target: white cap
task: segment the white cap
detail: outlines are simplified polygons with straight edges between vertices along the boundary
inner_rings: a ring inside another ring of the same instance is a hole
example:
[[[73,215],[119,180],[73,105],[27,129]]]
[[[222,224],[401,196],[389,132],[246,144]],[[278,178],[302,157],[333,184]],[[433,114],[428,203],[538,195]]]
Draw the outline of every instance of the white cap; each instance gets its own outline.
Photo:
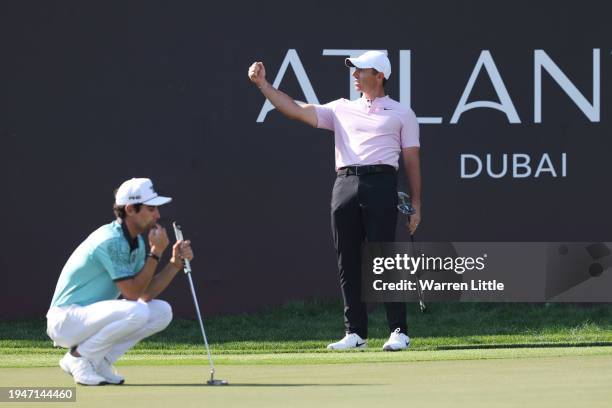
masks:
[[[133,178],[126,181],[118,188],[115,198],[115,204],[120,206],[132,204],[143,204],[151,206],[159,206],[170,202],[173,198],[160,196],[154,191],[152,181],[147,178]]]
[[[391,65],[386,53],[379,51],[368,51],[356,58],[345,58],[345,64],[347,67],[368,68],[373,68],[380,72],[384,74],[385,79],[389,79],[391,72]]]

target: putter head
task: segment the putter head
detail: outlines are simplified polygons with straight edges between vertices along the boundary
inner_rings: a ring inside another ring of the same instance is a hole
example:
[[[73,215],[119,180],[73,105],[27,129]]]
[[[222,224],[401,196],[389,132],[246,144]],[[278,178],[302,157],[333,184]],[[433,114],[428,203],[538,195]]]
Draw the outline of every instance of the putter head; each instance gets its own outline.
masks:
[[[207,385],[217,386],[224,385],[228,385],[229,383],[225,380],[216,379],[212,379],[207,381]]]

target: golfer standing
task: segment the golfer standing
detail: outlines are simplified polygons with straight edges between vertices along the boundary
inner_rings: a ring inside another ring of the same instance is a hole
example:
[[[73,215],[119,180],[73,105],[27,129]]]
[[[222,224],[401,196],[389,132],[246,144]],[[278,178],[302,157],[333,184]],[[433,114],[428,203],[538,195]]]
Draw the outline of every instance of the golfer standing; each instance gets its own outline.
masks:
[[[171,202],[171,198],[159,196],[154,190],[151,180],[146,178],[133,178],[123,183],[116,192],[114,210],[117,219],[109,224],[101,226],[79,245],[69,258],[60,275],[47,317],[47,333],[55,345],[70,349],[59,363],[60,367],[74,378],[76,383],[86,385],[123,384],[124,378],[116,373],[112,364],[139,341],[166,328],[172,320],[172,309],[167,302],[155,299],[169,284],[183,266],[183,259],[194,259],[189,240],[174,243],[170,261],[159,273],[155,274],[162,255],[170,243],[166,231],[157,223],[160,217],[158,206]],[[150,252],[145,255],[145,243],[141,234],[148,233]],[[124,299],[117,300],[120,293]]]
[[[282,113],[289,118],[304,122],[314,127],[333,130],[335,134],[335,156],[337,175],[332,194],[331,207],[331,222],[338,263],[341,287],[344,303],[344,317],[346,336],[339,341],[328,345],[328,349],[336,350],[367,347],[367,309],[361,298],[361,247],[364,242],[394,242],[397,217],[397,173],[399,157],[403,160],[415,212],[406,226],[413,235],[421,219],[421,183],[419,153],[419,128],[414,112],[385,95],[384,86],[391,73],[390,63],[385,53],[374,51],[369,51],[356,58],[346,58],[345,66],[356,68],[353,74],[355,89],[363,94],[358,100],[339,99],[324,105],[297,104],[291,97],[276,89],[266,81],[263,62],[254,62],[249,69],[248,76],[270,102]],[[403,350],[409,346],[410,340],[407,334],[405,303],[385,303],[388,322],[391,334],[383,349],[387,351]]]

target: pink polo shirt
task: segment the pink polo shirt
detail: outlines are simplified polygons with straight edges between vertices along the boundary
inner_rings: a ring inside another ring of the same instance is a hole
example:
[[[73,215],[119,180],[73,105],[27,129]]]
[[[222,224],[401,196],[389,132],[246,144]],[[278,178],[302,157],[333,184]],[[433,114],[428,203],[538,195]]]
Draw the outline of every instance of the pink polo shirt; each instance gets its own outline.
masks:
[[[363,97],[356,100],[339,99],[323,105],[315,105],[317,117],[317,127],[335,131],[335,155],[336,169],[346,166],[362,165],[386,164],[398,168],[399,156],[402,148],[419,146],[419,129],[416,116],[413,111],[385,95],[370,102]]]

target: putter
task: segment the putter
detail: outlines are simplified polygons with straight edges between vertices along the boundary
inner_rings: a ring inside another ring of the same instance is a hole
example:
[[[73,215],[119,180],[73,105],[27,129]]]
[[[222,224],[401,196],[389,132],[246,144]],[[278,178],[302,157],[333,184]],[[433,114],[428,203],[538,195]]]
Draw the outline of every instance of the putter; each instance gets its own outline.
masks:
[[[407,193],[399,191],[398,194],[399,203],[397,207],[400,212],[408,217],[409,221],[411,215],[415,213],[415,210],[411,203],[410,197]],[[427,308],[424,301],[424,295],[419,284],[420,273],[417,269],[415,275],[417,282],[417,292],[419,307],[422,313],[426,312]],[[414,240],[414,236],[410,233],[412,252],[414,257],[416,255]]]
[[[205,331],[202,318],[191,275],[190,261],[184,258],[184,272],[187,276],[190,284],[191,291],[195,306],[199,323],[204,341],[210,366],[210,378],[207,382],[207,385],[211,385],[215,386],[220,385],[228,385],[227,380],[214,379],[215,369]],[[183,240],[183,236],[181,228],[176,222],[173,222],[174,230],[177,242]]]

